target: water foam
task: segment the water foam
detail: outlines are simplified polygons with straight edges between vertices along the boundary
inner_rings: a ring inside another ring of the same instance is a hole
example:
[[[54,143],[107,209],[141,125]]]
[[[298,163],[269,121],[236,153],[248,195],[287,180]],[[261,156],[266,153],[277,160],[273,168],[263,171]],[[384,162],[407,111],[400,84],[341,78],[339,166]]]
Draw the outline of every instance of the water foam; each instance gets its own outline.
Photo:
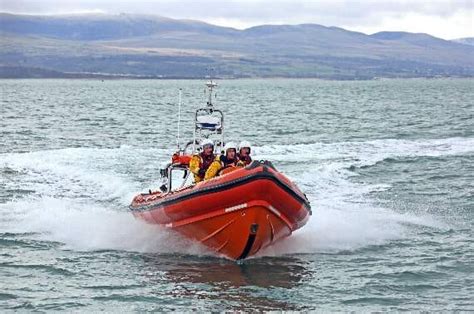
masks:
[[[19,154],[0,154],[0,167],[16,170],[22,177],[14,181],[2,179],[2,183],[11,188],[26,188],[34,190],[36,194],[26,197],[13,199],[0,206],[2,231],[20,234],[32,233],[36,239],[62,243],[65,248],[76,250],[123,250],[147,252],[198,254],[208,254],[203,248],[181,238],[177,235],[157,226],[151,226],[133,218],[126,208],[135,192],[152,186],[152,182],[140,182],[136,172],[150,166],[158,168],[158,162],[169,159],[169,150],[141,149],[126,146],[115,149],[80,148]],[[379,244],[410,236],[411,225],[440,228],[445,226],[431,217],[408,213],[402,214],[375,204],[370,194],[388,188],[388,186],[356,183],[349,179],[356,174],[349,167],[373,165],[385,159],[415,156],[440,156],[473,153],[474,138],[452,138],[432,140],[378,140],[358,142],[300,144],[290,146],[274,145],[255,148],[255,159],[270,159],[284,173],[289,175],[308,196],[313,206],[313,217],[305,227],[286,240],[267,250],[264,254],[271,255],[298,253],[333,252],[356,249],[369,245]]]
[[[98,204],[83,202],[65,198],[59,199],[45,197],[38,199],[26,199],[12,203],[0,205],[2,215],[0,219],[3,232],[23,235],[41,241],[49,241],[61,243],[63,249],[82,251],[107,250],[120,250],[140,252],[197,254],[197,255],[208,254],[203,248],[167,230],[163,227],[147,224],[140,220],[135,219],[128,211],[119,211],[102,207]]]
[[[393,209],[381,207],[371,197],[371,193],[387,189],[391,186],[384,184],[360,184],[349,179],[357,173],[349,170],[355,166],[359,167],[373,165],[388,158],[397,158],[426,156],[433,157],[468,154],[474,152],[474,138],[449,138],[447,139],[421,140],[377,140],[362,142],[320,143],[305,145],[282,146],[278,145],[255,148],[256,158],[275,160],[275,164],[281,163],[283,172],[288,172],[292,178],[309,197],[313,208],[313,216],[306,226],[291,237],[266,250],[262,255],[275,255],[295,253],[336,252],[343,250],[352,250],[371,245],[378,245],[409,236],[419,228],[449,228],[446,224],[426,214],[412,213],[400,213]]]
[[[454,137],[456,138],[434,139],[408,140],[392,139],[382,139],[358,142],[315,143],[309,144],[283,145],[272,145],[254,148],[255,153],[259,158],[277,161],[293,162],[308,161],[341,160],[349,161],[359,166],[365,166],[372,165],[387,158],[406,157],[418,157],[423,156],[430,157],[434,157],[456,155],[460,155],[474,152],[474,138],[470,138]]]
[[[65,249],[80,250],[120,250],[161,253],[208,254],[203,248],[159,226],[152,226],[134,218],[127,208],[132,198],[142,187],[140,183],[129,179],[126,172],[119,168],[133,167],[132,162],[149,164],[151,159],[155,160],[156,156],[165,155],[165,151],[156,149],[142,150],[129,147],[122,147],[118,149],[79,148],[16,154],[5,154],[0,156],[0,165],[5,169],[11,169],[21,174],[21,180],[1,180],[12,190],[19,188],[33,190],[36,194],[23,197],[17,197],[4,204],[0,204],[0,224],[2,232],[18,234],[43,241],[60,242]],[[137,156],[146,156],[148,160],[137,160]]]

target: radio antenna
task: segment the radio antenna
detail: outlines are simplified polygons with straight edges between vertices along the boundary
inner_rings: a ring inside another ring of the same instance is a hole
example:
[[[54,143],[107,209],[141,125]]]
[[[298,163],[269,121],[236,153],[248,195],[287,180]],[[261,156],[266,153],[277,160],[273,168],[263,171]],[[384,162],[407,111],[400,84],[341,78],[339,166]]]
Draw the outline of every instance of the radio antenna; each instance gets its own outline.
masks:
[[[180,123],[181,117],[180,119],[181,112],[182,94],[182,88],[179,88],[179,93],[178,110],[178,119],[177,136],[177,145],[179,151],[180,149]]]

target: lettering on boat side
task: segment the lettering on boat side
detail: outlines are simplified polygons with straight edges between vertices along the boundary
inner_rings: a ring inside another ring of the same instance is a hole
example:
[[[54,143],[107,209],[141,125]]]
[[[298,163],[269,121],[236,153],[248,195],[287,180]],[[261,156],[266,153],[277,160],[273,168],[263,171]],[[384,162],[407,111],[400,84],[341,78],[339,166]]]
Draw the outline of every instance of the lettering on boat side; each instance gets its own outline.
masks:
[[[225,211],[226,213],[234,211],[248,207],[247,206],[247,204],[245,203],[243,204],[242,204],[230,207],[225,209]]]

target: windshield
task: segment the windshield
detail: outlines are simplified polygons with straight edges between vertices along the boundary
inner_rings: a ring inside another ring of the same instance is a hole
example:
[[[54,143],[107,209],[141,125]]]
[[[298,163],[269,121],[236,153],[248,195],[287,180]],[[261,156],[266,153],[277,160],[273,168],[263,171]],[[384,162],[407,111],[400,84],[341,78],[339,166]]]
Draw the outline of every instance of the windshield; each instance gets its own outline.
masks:
[[[194,183],[194,179],[190,171],[186,168],[176,167],[178,168],[171,168],[169,180],[170,180],[170,191],[174,191],[191,185]]]

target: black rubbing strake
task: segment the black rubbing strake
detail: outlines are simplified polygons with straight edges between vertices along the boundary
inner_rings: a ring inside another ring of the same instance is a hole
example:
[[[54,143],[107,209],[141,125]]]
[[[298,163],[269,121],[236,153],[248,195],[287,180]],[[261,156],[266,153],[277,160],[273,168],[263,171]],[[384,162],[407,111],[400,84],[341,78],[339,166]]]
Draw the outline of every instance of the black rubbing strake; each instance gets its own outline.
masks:
[[[133,211],[142,211],[151,210],[156,207],[169,205],[175,203],[191,198],[206,194],[215,193],[245,184],[251,181],[256,180],[263,179],[272,181],[288,193],[306,207],[311,215],[311,211],[309,201],[303,196],[301,196],[285,183],[278,179],[273,173],[269,172],[267,167],[263,166],[264,173],[262,172],[239,178],[219,185],[202,188],[198,188],[197,190],[191,190],[186,193],[180,193],[173,197],[166,197],[154,203],[137,207],[130,206],[129,208]]]

